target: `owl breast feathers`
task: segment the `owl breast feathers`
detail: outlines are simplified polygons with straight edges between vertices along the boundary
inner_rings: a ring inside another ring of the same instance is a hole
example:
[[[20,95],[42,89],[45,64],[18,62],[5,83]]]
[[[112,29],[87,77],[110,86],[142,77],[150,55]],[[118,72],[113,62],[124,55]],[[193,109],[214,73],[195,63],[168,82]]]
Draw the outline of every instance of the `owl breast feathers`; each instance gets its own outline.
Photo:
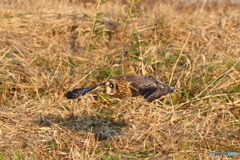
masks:
[[[142,96],[147,102],[151,102],[156,99],[160,98],[160,97],[169,93],[175,93],[177,89],[161,82],[157,80],[153,77],[152,76],[140,75],[124,75],[120,76],[114,77],[111,78],[107,81],[98,85],[93,87],[74,89],[73,90],[66,93],[65,92],[65,97],[69,99],[75,99],[80,98],[86,94],[92,92],[101,88],[103,88],[107,94],[111,96],[120,98],[129,97]]]

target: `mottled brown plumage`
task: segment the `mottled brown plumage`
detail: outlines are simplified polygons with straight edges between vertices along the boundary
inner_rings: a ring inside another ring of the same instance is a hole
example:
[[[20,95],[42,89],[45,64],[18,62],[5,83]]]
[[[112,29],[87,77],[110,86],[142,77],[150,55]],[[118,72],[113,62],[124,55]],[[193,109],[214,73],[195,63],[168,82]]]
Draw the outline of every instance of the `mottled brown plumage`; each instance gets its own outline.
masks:
[[[156,99],[160,98],[160,97],[169,93],[174,93],[177,89],[161,82],[157,80],[153,77],[152,76],[140,75],[124,75],[120,76],[114,77],[111,78],[107,81],[96,86],[92,87],[75,89],[66,93],[65,96],[69,99],[74,99],[79,98],[83,96],[87,93],[92,92],[100,88],[104,88],[107,94],[111,95],[111,96],[120,98],[127,97],[142,96],[146,101],[151,102]]]

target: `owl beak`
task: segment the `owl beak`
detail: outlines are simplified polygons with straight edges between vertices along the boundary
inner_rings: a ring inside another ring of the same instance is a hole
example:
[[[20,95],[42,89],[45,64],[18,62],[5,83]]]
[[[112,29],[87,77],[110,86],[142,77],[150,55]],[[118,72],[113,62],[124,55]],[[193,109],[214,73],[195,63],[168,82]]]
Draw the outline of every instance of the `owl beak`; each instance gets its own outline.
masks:
[[[105,82],[105,92],[108,94],[112,93],[111,92],[111,88],[109,88],[109,84],[111,84],[109,82]]]

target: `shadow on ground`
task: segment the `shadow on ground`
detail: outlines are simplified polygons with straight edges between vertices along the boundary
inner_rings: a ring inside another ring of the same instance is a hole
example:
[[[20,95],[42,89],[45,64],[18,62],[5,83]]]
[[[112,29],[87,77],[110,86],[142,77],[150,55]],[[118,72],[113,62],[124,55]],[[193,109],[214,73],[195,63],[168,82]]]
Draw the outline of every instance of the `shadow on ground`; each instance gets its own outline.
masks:
[[[120,119],[116,121],[112,119],[103,117],[95,116],[78,116],[71,114],[63,118],[54,114],[49,114],[45,116],[41,116],[37,121],[34,121],[41,126],[49,127],[53,126],[57,126],[63,129],[69,129],[76,132],[85,131],[89,131],[95,134],[96,140],[100,141],[105,140],[106,140],[117,135],[121,135],[122,133],[122,128],[127,126],[126,122],[125,121]]]

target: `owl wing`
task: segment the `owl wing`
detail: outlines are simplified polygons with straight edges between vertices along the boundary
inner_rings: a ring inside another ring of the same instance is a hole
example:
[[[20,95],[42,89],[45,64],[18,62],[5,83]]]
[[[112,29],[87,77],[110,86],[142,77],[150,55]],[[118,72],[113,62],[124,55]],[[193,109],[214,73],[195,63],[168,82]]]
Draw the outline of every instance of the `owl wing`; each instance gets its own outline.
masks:
[[[150,76],[143,76],[145,77],[137,78],[132,79],[131,83],[129,83],[129,87],[134,90],[136,90],[138,93],[138,95],[141,95],[147,102],[151,102],[156,99],[160,98],[160,97],[169,93],[173,93],[176,92],[177,89],[161,82],[155,79],[154,77]]]
[[[64,94],[64,96],[68,99],[76,99],[80,98],[86,94],[94,91],[105,86],[105,82],[103,83],[102,83],[96,86],[92,87],[82,88],[74,89]]]

